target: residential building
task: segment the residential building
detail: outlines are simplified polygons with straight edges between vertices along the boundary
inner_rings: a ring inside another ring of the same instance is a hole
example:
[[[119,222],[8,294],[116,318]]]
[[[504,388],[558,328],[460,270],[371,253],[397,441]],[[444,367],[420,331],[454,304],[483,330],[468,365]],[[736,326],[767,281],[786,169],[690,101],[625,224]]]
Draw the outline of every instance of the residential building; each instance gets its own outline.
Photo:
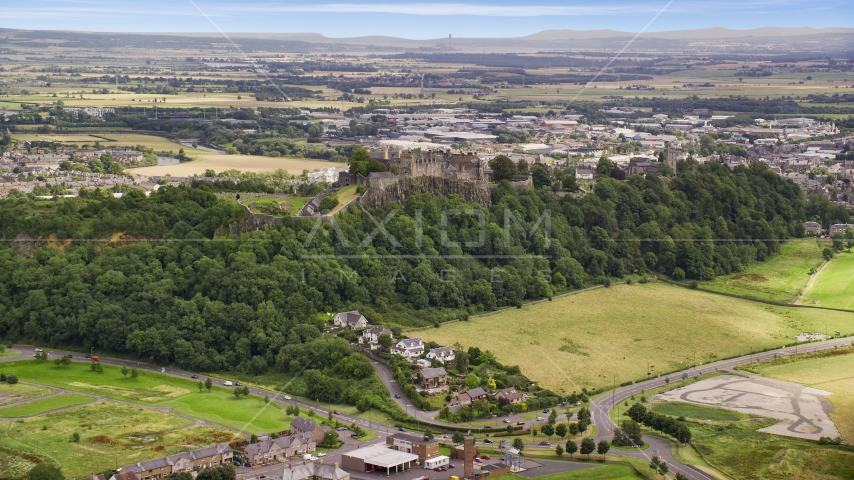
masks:
[[[386,327],[380,326],[375,326],[363,331],[359,339],[359,343],[368,345],[373,350],[379,347],[379,337],[384,334],[387,335],[392,336],[392,331]]]
[[[292,457],[305,454],[316,450],[316,439],[312,433],[301,433],[273,439],[269,439],[248,445],[244,450],[243,457],[247,465],[261,465],[270,463],[276,461],[280,462]]]
[[[834,224],[830,226],[829,235],[832,236],[837,233],[841,233],[843,234],[850,228],[854,229],[854,224]]]
[[[478,387],[470,390],[465,393],[470,397],[472,402],[478,400],[487,398],[487,393],[483,388]]]
[[[400,432],[393,435],[386,437],[386,444],[393,449],[399,451],[418,455],[419,462],[423,464],[425,460],[439,456],[439,448],[438,441],[434,439],[428,439],[421,435]]]
[[[357,311],[350,311],[348,312],[342,312],[335,315],[333,319],[333,325],[352,330],[364,328],[368,326],[368,321],[364,316]]]
[[[350,474],[340,468],[337,463],[332,465],[312,462],[304,462],[301,464],[289,464],[284,470],[282,480],[350,480]]]
[[[437,368],[424,368],[419,371],[418,375],[420,378],[420,387],[425,390],[441,389],[448,386],[448,375],[445,369],[441,367]]]
[[[216,445],[189,452],[185,452],[169,456],[128,465],[119,470],[122,476],[118,474],[109,480],[145,480],[161,478],[172,473],[189,472],[233,463],[233,449],[227,444]],[[135,475],[133,479],[130,474]]]
[[[499,405],[504,404],[513,404],[520,403],[523,399],[523,395],[519,393],[514,387],[509,387],[499,391],[499,392],[495,394],[496,401],[498,399]]]
[[[575,174],[576,180],[593,180],[594,176],[594,173],[592,169],[576,168]]]
[[[815,222],[809,221],[804,223],[805,231],[806,235],[821,235],[821,224]]]
[[[403,339],[396,343],[391,350],[392,354],[400,355],[406,358],[411,358],[419,356],[424,353],[425,347],[423,342],[418,338],[411,338],[409,339]]]
[[[291,435],[308,434],[312,434],[315,439],[323,439],[323,431],[314,420],[304,419],[300,417],[295,417],[291,423],[290,430]]]
[[[451,348],[447,347],[432,348],[426,355],[426,359],[435,359],[439,361],[444,364],[449,365],[453,363],[455,358],[454,352]]]

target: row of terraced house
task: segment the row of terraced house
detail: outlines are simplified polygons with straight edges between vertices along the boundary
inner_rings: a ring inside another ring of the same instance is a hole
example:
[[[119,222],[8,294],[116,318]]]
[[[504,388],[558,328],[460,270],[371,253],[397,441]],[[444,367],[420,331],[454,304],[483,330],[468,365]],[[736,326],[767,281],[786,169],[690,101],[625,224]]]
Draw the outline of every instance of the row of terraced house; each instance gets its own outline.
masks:
[[[207,468],[217,467],[222,465],[231,464],[233,460],[233,449],[227,444],[216,445],[189,452],[184,452],[156,459],[136,463],[122,467],[110,480],[149,480],[161,478],[173,473],[192,472]]]

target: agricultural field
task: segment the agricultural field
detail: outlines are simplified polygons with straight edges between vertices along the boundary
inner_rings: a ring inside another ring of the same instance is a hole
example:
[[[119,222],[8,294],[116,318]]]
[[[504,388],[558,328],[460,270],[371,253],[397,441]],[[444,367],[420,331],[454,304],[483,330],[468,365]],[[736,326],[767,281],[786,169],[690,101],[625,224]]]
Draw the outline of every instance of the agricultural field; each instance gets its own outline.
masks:
[[[123,377],[118,367],[103,365],[103,373],[93,372],[86,363],[74,361],[69,367],[56,366],[51,362],[39,363],[33,360],[3,363],[0,367],[4,373],[15,373],[23,381],[28,381],[140,404],[148,406],[172,407],[175,412],[251,433],[285,430],[290,425],[290,419],[278,405],[273,403],[265,404],[262,399],[253,395],[235,400],[231,389],[215,385],[210,392],[204,389],[200,393],[197,382],[141,370],[138,378]]]
[[[502,364],[520,366],[523,373],[546,388],[562,393],[609,386],[646,378],[648,370],[651,375],[664,374],[721,359],[781,346],[791,342],[797,333],[828,329],[854,334],[854,313],[776,307],[658,283],[648,283],[600,288],[490,315],[410,334],[443,345],[461,344],[490,350]]]
[[[751,364],[740,368],[771,378],[799,383],[817,389],[834,393],[826,398],[834,405],[834,411],[829,415],[847,444],[854,442],[854,350],[850,349],[839,351],[833,351],[826,354],[808,355],[782,358]]]
[[[342,163],[311,159],[255,156],[251,155],[227,155],[184,146],[167,138],[153,135],[105,132],[90,135],[76,134],[72,135],[54,134],[17,134],[12,137],[21,140],[39,140],[60,142],[80,146],[84,144],[92,145],[98,140],[104,148],[132,147],[142,145],[157,152],[172,152],[176,155],[181,148],[194,161],[171,165],[142,167],[130,169],[129,173],[150,176],[180,176],[203,175],[208,168],[217,172],[234,169],[246,172],[272,172],[278,169],[283,169],[294,175],[299,175],[304,170],[312,171],[332,167],[343,167]]]
[[[17,403],[31,400],[51,394],[51,389],[47,388],[19,383],[11,385],[4,382],[0,384],[0,407]]]
[[[837,255],[825,265],[806,289],[803,295],[802,303],[806,305],[815,305],[819,306],[854,310],[854,253],[846,252]]]
[[[793,240],[782,245],[779,253],[765,262],[752,265],[743,272],[725,277],[720,277],[702,284],[704,288],[781,303],[788,303],[795,299],[808,283],[811,270],[818,267],[823,262],[822,251],[825,245],[813,239]]]
[[[72,406],[81,405],[92,402],[93,398],[85,395],[67,394],[62,394],[24,404],[17,405],[4,408],[0,408],[0,418],[15,418],[30,417],[55,410]]]
[[[66,478],[78,477],[135,462],[156,458],[213,444],[229,442],[236,436],[226,429],[197,426],[190,420],[169,414],[119,403],[100,403],[37,417],[19,422],[0,422],[0,449],[17,453],[18,462],[28,468],[33,465],[22,460],[26,454],[59,464]],[[0,478],[16,478],[27,471],[14,470],[0,461]],[[79,434],[79,442],[71,440],[74,433]]]

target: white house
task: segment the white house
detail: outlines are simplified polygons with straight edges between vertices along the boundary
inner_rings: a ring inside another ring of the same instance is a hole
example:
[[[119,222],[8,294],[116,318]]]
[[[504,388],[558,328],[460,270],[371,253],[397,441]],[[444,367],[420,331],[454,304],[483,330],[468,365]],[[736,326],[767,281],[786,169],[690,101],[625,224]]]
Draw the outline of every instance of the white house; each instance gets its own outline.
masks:
[[[359,339],[359,344],[367,344],[373,350],[379,347],[379,337],[384,334],[392,336],[392,331],[386,327],[380,326],[376,326],[369,329],[363,331],[363,332]]]
[[[427,359],[435,359],[439,361],[444,364],[454,361],[455,357],[454,353],[452,349],[448,347],[440,347],[438,348],[434,348],[429,351],[426,356]]]
[[[368,323],[367,319],[357,311],[350,311],[348,312],[342,312],[335,315],[333,319],[333,324],[350,330],[359,329],[367,327]]]
[[[403,339],[396,343],[391,350],[392,354],[400,355],[406,358],[411,358],[416,357],[424,353],[425,347],[423,342],[418,338],[411,338],[409,339]]]

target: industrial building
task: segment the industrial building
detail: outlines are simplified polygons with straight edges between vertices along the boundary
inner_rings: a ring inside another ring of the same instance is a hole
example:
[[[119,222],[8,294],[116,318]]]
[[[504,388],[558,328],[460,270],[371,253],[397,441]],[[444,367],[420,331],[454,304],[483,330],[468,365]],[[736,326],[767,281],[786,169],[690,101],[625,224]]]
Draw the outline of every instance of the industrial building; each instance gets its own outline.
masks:
[[[409,470],[420,465],[419,458],[417,454],[408,453],[391,449],[384,445],[379,444],[362,448],[342,454],[342,467],[352,471],[370,473],[378,470],[383,471],[388,475]]]

